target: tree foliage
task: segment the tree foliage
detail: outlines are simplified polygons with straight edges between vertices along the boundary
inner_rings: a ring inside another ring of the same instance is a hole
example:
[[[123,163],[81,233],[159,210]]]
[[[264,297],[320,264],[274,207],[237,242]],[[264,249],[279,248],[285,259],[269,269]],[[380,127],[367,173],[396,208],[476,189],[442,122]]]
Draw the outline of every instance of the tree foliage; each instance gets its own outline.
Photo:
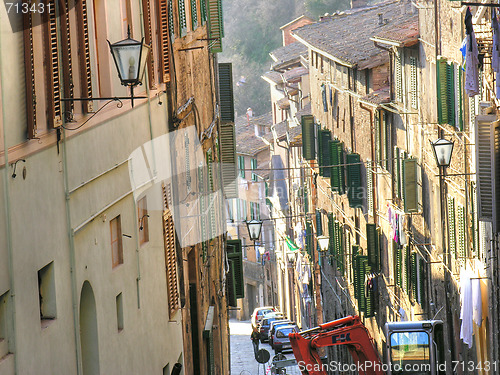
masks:
[[[333,12],[340,9],[345,9],[346,0],[307,0],[303,1],[295,0],[256,0],[252,1],[244,0],[223,0],[224,22],[225,36],[223,40],[223,52],[220,56],[221,61],[233,63],[233,75],[235,98],[235,109],[239,115],[244,114],[248,107],[252,107],[254,115],[259,115],[269,112],[271,109],[269,85],[260,77],[269,70],[272,62],[269,53],[282,45],[282,35],[280,27],[301,15],[305,14],[314,19],[326,12]],[[236,84],[243,76],[245,83]]]

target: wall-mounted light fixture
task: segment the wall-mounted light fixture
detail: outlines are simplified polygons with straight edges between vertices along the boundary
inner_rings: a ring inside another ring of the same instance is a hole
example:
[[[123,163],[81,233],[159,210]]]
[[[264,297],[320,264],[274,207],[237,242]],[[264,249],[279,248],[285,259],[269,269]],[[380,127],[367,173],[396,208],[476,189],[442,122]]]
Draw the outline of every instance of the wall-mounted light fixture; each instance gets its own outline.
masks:
[[[24,159],[20,159],[18,160],[12,164],[10,165],[13,165],[13,169],[12,178],[16,178],[17,174],[16,173],[17,164],[18,162],[22,162],[24,163],[27,161]],[[23,171],[23,178],[25,175],[25,168]]]
[[[147,222],[147,218],[150,216],[147,214],[143,215],[139,220],[139,230],[141,230],[141,232],[144,228],[144,223]]]
[[[135,86],[141,85],[145,70],[148,55],[151,47],[144,43],[144,38],[140,41],[132,39],[130,35],[130,27],[129,25],[127,38],[118,42],[112,44],[108,41],[109,47],[117,69],[121,84],[130,88],[131,93],[130,97],[100,97],[78,98],[63,98],[60,100],[65,102],[80,101],[106,100],[117,101],[131,99],[132,108],[134,105],[134,99],[144,99],[148,98],[144,96],[138,97],[134,97],[133,91]]]

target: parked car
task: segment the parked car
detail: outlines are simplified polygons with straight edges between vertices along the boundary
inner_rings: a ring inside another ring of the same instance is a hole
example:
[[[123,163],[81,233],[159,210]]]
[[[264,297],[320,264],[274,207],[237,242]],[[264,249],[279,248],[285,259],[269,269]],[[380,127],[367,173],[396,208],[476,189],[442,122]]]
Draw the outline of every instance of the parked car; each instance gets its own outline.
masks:
[[[261,307],[254,309],[254,310],[251,316],[251,320],[252,328],[257,327],[258,325],[261,321],[263,316],[269,313],[277,311],[274,307],[270,306],[265,306],[267,307]]]
[[[270,324],[273,321],[278,320],[282,320],[284,317],[282,313],[270,313],[265,316],[262,320],[259,326],[260,340],[263,343],[267,341],[268,341],[268,335]]]
[[[295,325],[286,325],[282,326],[278,326],[275,331],[274,340],[273,338],[274,349],[276,353],[285,351],[286,350],[292,350],[291,344],[288,335],[293,332],[298,332],[298,327]]]
[[[278,326],[283,325],[294,325],[295,323],[287,319],[282,319],[284,320],[276,320],[271,322],[268,334],[268,338],[270,346],[274,349],[273,344],[273,337],[275,333],[275,330]]]

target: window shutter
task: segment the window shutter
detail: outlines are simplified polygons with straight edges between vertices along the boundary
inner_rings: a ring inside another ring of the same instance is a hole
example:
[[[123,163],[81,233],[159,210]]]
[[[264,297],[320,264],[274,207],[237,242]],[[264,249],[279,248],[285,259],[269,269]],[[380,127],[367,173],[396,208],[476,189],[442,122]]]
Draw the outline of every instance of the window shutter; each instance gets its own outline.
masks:
[[[329,255],[334,257],[335,253],[335,233],[334,228],[335,219],[333,215],[333,213],[329,213],[328,216],[328,226],[329,246]],[[332,260],[331,262],[330,260],[330,264],[333,264]]]
[[[367,249],[369,264],[374,272],[379,272],[380,268],[380,253],[379,236],[379,232],[377,228],[376,224],[366,223],[367,243]]]
[[[59,56],[58,30],[56,13],[57,11],[55,0],[48,0],[47,4],[55,11],[51,12],[46,12],[43,14],[44,22],[45,63],[45,67],[47,115],[47,123],[54,128],[58,127],[62,125],[61,90],[62,90],[60,73]]]
[[[322,96],[323,108],[324,112],[328,112],[327,95],[326,89],[326,85],[324,84],[322,84],[321,88],[322,92]]]
[[[198,166],[198,184],[200,195],[199,201],[200,209],[200,229],[201,239],[202,253],[203,261],[207,260],[206,259],[208,249],[206,221],[207,220],[206,213],[207,208],[206,195],[207,190],[206,185],[207,184],[206,179],[204,168],[203,166]]]
[[[243,270],[242,247],[241,240],[227,240],[227,254],[228,260],[231,264],[231,268],[233,269],[235,284],[235,298],[244,298],[244,285]]]
[[[402,257],[403,265],[402,263],[403,271],[403,288],[406,293],[409,294],[410,282],[410,273],[409,268],[410,270],[409,261],[410,261],[409,256],[409,246],[405,245],[402,250]]]
[[[170,82],[171,78],[170,71],[170,36],[173,35],[173,7],[172,0],[159,0],[159,13],[158,15],[160,31],[159,29],[160,49],[159,53],[160,59],[160,72],[161,82],[164,83]]]
[[[220,106],[220,114],[221,122],[234,122],[234,103],[233,90],[232,67],[232,63],[219,63],[219,84]]]
[[[152,39],[152,30],[151,7],[151,0],[142,0],[144,32],[145,43],[153,48]],[[149,86],[151,89],[155,88],[154,66],[153,55],[152,51],[148,54],[147,63],[147,67]]]
[[[414,56],[409,58],[410,62],[410,75],[411,97],[411,104],[413,108],[418,108],[418,102],[417,81],[417,60]]]
[[[393,175],[393,185],[394,193],[395,197],[400,198],[400,188],[401,184],[400,177],[400,151],[399,147],[395,146],[394,149],[394,154]]]
[[[403,102],[403,75],[402,56],[401,52],[397,52],[395,55],[395,82],[396,100],[400,102]]]
[[[403,191],[404,209],[406,213],[418,212],[418,180],[417,176],[418,170],[417,160],[412,158],[403,160]]]
[[[338,221],[336,221],[335,226],[335,231],[336,253],[336,259],[337,267],[339,270],[342,275],[344,272],[344,245],[345,241],[344,234],[344,228],[342,224]]]
[[[366,298],[365,317],[369,318],[375,316],[375,295],[373,290],[368,290],[365,292]],[[372,267],[367,263],[365,263],[365,275],[368,274],[372,273]],[[365,287],[366,289],[366,284]]]
[[[304,115],[301,117],[302,133],[302,146],[303,158],[306,160],[314,160],[316,152],[315,147],[315,140],[314,117],[311,115]]]
[[[316,224],[316,236],[321,236],[323,235],[322,218],[321,214],[322,215],[321,211],[317,209],[315,214]]]
[[[373,216],[374,216],[374,193],[373,189],[374,181],[374,174],[373,172],[374,164],[372,161],[368,161],[366,168],[367,172],[367,184],[366,191],[367,203],[368,215]]]
[[[471,184],[470,192],[471,206],[471,218],[472,246],[472,256],[479,256],[479,233],[478,229],[477,206],[477,199],[476,190],[474,184]]]
[[[220,154],[222,178],[224,189],[224,194],[227,199],[234,198],[238,198],[237,172],[236,167],[236,151],[235,146],[236,142],[235,135],[235,125],[231,123],[220,123]]]
[[[181,36],[182,36],[186,35],[187,29],[186,11],[185,6],[185,0],[178,0],[178,9],[179,31]]]
[[[349,206],[353,208],[361,208],[363,204],[363,193],[361,177],[361,172],[360,155],[355,153],[351,153],[346,155],[347,171],[347,194],[349,202]]]
[[[424,283],[425,277],[424,279],[425,273],[425,264],[424,259],[420,258],[419,261],[419,281],[418,285],[419,291],[419,303],[423,303],[424,299],[425,287],[424,289],[425,284]]]
[[[73,86],[74,88],[73,79],[71,45],[70,21],[68,5],[68,0],[59,1],[60,10],[59,14],[60,14],[61,42],[62,51],[66,51],[61,56],[62,61],[63,95],[67,98],[74,98],[74,93]],[[70,101],[64,103],[64,110],[67,114],[73,112],[74,103]]]
[[[358,260],[357,256],[359,252],[359,245],[352,245],[351,250],[351,261],[352,269],[354,293],[355,298],[359,298],[357,297],[358,285],[358,276],[356,271],[357,269],[357,260]]]
[[[457,239],[457,249],[458,263],[461,265],[465,265],[466,249],[466,222],[465,207],[460,204],[457,204],[457,213],[456,211],[457,218],[456,223],[457,229],[456,233]]]
[[[453,125],[451,126],[456,126],[456,120],[455,85],[455,65],[452,63],[446,65],[446,70],[447,80],[446,84],[447,92],[447,98],[448,120],[448,124]]]
[[[216,237],[217,230],[216,229],[216,202],[211,200],[215,197],[211,194],[215,191],[213,163],[213,153],[212,149],[208,149],[206,154],[207,172],[208,188],[209,198],[207,198],[208,204],[208,217],[209,235],[208,237],[210,240]]]
[[[495,166],[495,127],[499,126],[495,116],[481,116],[476,116],[475,133],[476,155],[476,167],[478,215],[479,220],[491,222],[495,221],[495,177],[496,173]]]
[[[87,0],[75,1],[75,8],[77,17],[78,33],[78,51],[79,59],[81,95],[82,98],[92,98],[92,79],[89,34],[89,30],[87,10]],[[83,113],[93,112],[93,105],[92,101],[83,101]]]
[[[222,39],[224,35],[223,25],[223,21],[222,8],[221,0],[208,0],[208,18],[209,34],[209,38],[214,38],[214,40],[211,40],[211,46],[210,51],[213,53],[222,52]]]
[[[177,282],[176,248],[175,234],[173,218],[170,209],[165,209],[163,213],[163,224],[164,244],[168,294],[169,310],[170,318],[172,318],[175,313],[179,308],[179,294]],[[164,205],[166,205],[165,198],[166,194],[164,185],[163,187]]]
[[[448,208],[447,212],[448,224],[448,241],[449,251],[455,260],[457,256],[456,251],[456,229],[455,224],[456,220],[455,211],[455,199],[452,197],[448,197],[447,202]]]
[[[374,119],[375,123],[375,156],[376,154],[375,160],[379,163],[381,162],[382,158],[382,134],[381,115],[381,111],[376,110],[375,113]]]
[[[27,138],[32,139],[36,137],[36,131],[37,127],[36,118],[36,98],[35,87],[34,64],[33,36],[32,23],[32,16],[31,12],[23,13],[23,29],[25,74],[26,96],[26,106],[27,128]]]
[[[312,227],[310,222],[306,222],[306,250],[310,257],[311,255],[312,257],[312,248],[313,244],[312,239]]]
[[[358,254],[357,270],[358,276],[358,305],[359,311],[362,311],[366,313],[366,303],[365,286],[366,286],[365,282],[366,268],[368,264],[368,260],[367,256],[362,255]]]
[[[196,0],[190,0],[191,19],[191,24],[192,30],[195,30],[197,28],[198,24],[198,18],[197,11]]]
[[[201,25],[204,25],[207,20],[207,13],[206,4],[206,0],[200,0],[201,21]]]
[[[463,91],[462,76],[463,74],[461,66],[456,66],[455,73],[456,71],[456,76],[455,80],[456,84],[456,94],[457,106],[456,104],[457,112],[457,117],[456,126],[460,132],[464,130],[463,107]]]
[[[395,270],[395,282],[401,289],[402,287],[402,250],[397,243],[397,242],[393,241],[394,256]]]
[[[447,72],[447,63],[445,59],[440,58],[436,61],[436,65],[437,93],[438,121],[439,124],[447,124],[449,120],[448,117],[449,112],[448,105],[449,104],[448,97]]]
[[[337,192],[340,194],[344,194],[345,190],[345,184],[344,171],[345,165],[343,143],[338,140],[334,140],[329,142],[330,148],[330,165],[332,165],[330,172],[330,178],[331,186],[332,190]]]
[[[412,299],[417,300],[418,300],[418,271],[417,254],[416,252],[412,252],[410,256],[410,266],[411,266],[410,270],[411,278],[410,277],[411,293]]]
[[[318,156],[319,172],[320,176],[326,177],[330,177],[330,173],[331,153],[329,142],[331,141],[331,134],[330,130],[324,129],[319,131],[318,150]]]

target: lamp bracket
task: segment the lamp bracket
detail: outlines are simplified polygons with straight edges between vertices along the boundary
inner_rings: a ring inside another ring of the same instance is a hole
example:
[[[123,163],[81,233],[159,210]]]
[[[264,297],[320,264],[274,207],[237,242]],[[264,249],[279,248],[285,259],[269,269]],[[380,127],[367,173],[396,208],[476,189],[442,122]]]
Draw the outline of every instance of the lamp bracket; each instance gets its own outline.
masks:
[[[104,101],[108,100],[112,100],[116,101],[132,99],[131,98],[130,96],[127,97],[105,97],[77,98],[61,98],[60,100],[64,102],[79,101],[87,101],[100,100]],[[135,96],[132,98],[137,99],[146,99],[149,97],[143,96]]]

